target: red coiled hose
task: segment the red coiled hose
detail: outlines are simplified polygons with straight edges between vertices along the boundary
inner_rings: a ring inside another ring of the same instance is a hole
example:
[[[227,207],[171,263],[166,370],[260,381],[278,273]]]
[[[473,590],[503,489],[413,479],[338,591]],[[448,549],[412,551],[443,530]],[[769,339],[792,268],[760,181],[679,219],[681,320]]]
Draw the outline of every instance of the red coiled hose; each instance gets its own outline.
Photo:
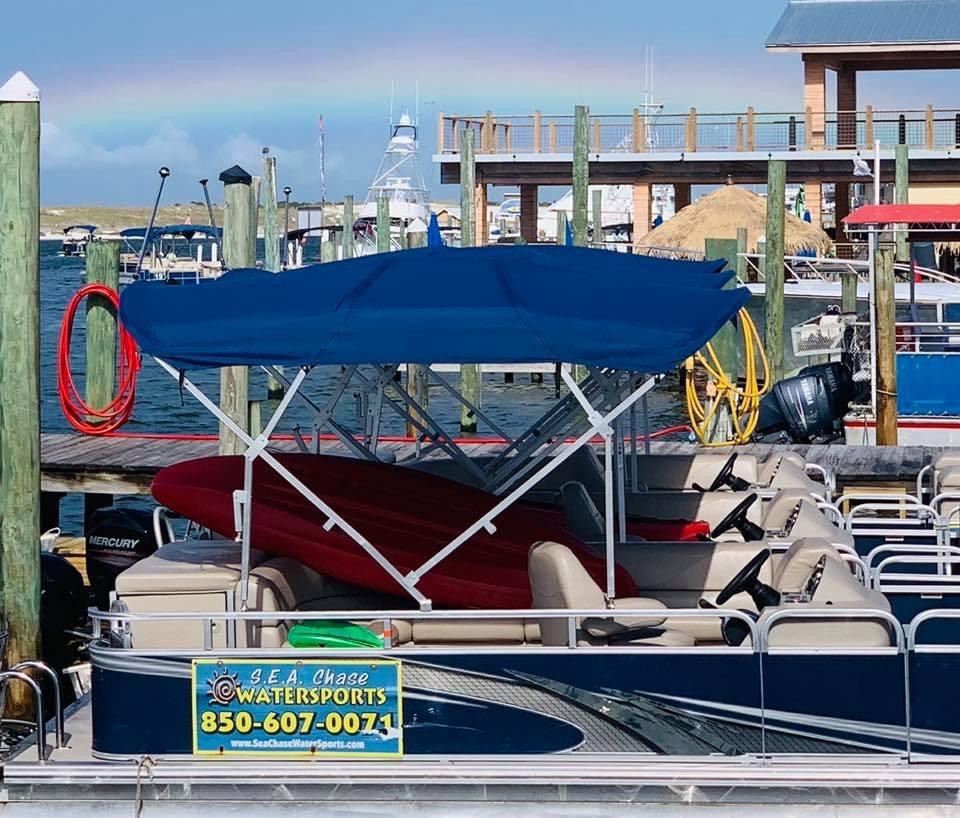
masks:
[[[61,327],[57,349],[58,391],[63,414],[72,427],[85,434],[102,435],[113,432],[122,426],[131,416],[134,408],[137,377],[140,366],[140,358],[135,341],[118,321],[119,338],[117,368],[117,393],[112,402],[105,408],[95,409],[88,404],[77,388],[70,365],[72,329],[77,309],[83,300],[92,295],[100,296],[111,303],[115,309],[119,309],[119,293],[104,284],[87,284],[80,288],[73,296],[67,306]]]

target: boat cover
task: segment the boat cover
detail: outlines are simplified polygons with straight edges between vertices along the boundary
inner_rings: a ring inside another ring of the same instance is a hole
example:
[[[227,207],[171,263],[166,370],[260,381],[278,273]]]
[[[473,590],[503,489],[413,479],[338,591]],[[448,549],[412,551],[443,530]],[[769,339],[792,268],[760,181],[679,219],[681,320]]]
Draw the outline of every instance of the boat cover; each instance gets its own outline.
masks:
[[[202,287],[156,287],[144,282],[127,287],[121,297],[120,318],[145,354],[161,357],[180,370],[238,365],[300,365],[397,363],[524,363],[562,361],[649,373],[668,371],[704,345],[750,298],[746,288],[721,289],[733,274],[720,272],[725,261],[685,262],[578,248],[528,245],[450,250],[429,248],[361,257],[332,265],[310,266],[277,274],[249,269],[237,269]]]

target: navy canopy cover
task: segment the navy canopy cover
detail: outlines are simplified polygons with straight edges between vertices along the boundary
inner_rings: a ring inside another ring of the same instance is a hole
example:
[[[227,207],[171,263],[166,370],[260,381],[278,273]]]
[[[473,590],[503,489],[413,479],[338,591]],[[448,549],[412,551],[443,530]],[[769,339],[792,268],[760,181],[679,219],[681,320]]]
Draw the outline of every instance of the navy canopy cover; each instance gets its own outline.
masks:
[[[375,255],[278,273],[246,269],[231,271],[215,281],[194,286],[169,286],[141,281],[126,287],[121,298],[120,319],[145,353],[159,357],[180,369],[246,365],[300,365],[397,363],[516,363],[562,361],[647,372],[666,371],[703,346],[750,298],[746,288],[721,289],[732,275],[719,272],[725,262],[682,262],[587,249],[551,246],[515,246],[465,249],[423,249]]]

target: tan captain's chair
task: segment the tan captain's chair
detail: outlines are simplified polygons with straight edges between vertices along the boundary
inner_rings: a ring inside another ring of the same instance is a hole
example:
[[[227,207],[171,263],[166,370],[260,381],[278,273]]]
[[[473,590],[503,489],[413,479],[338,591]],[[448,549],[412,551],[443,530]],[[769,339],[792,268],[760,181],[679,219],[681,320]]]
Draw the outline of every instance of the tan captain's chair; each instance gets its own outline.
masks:
[[[569,547],[554,542],[541,542],[534,545],[529,552],[528,567],[534,607],[541,609],[562,609],[601,610],[610,608],[603,592],[586,570]],[[646,618],[614,617],[587,617],[577,622],[577,641],[579,645],[645,645],[692,646],[695,640],[686,634],[661,627],[667,615],[667,608],[660,602],[647,598],[621,598],[611,606],[623,609],[662,609],[665,615]],[[541,618],[540,623],[541,642],[546,646],[568,646],[568,621],[561,618]]]

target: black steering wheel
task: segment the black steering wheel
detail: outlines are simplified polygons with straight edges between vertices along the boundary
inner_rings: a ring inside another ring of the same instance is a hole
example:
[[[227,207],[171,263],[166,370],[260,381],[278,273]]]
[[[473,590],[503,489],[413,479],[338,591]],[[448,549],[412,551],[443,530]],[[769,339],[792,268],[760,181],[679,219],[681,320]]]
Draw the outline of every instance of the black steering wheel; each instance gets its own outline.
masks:
[[[738,453],[733,453],[724,464],[708,488],[706,489],[694,482],[693,487],[697,490],[703,492],[714,492],[720,490],[723,486],[727,486],[736,491],[744,491],[750,488],[749,482],[739,477],[733,475],[733,468],[738,456]]]
[[[759,497],[756,493],[751,493],[718,523],[711,532],[711,537],[716,538],[733,528],[737,528],[743,536],[746,541],[756,541],[764,538],[764,530],[747,518],[746,514]]]
[[[760,570],[770,557],[771,553],[767,548],[756,554],[730,581],[718,595],[716,601],[718,606],[722,606],[734,596],[742,592],[748,593],[759,611],[763,611],[764,607],[778,605],[780,601],[780,593],[758,579]]]

